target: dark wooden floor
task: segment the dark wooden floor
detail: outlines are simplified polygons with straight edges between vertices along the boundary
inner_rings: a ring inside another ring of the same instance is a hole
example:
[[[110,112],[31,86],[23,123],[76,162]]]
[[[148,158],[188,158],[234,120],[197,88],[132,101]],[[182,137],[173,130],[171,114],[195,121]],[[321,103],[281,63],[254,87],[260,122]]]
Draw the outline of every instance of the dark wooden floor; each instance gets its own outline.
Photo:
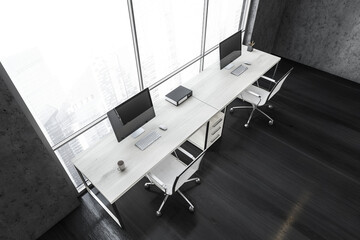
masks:
[[[202,184],[197,186],[190,184],[182,188],[195,206],[195,214],[188,212],[186,203],[177,195],[169,199],[163,210],[163,215],[160,219],[155,216],[155,212],[162,200],[162,196],[154,191],[146,191],[143,187],[144,179],[137,184],[117,202],[127,229],[123,231],[114,223],[94,200],[87,193],[80,199],[82,205],[39,239],[73,239],[223,239],[360,239],[360,85],[345,80],[283,59],[278,74],[284,73],[291,64],[295,69],[273,101],[274,108],[264,110],[275,119],[274,126],[269,126],[264,116],[256,115],[248,129],[242,127],[250,113],[246,110],[238,110],[231,115],[227,114],[222,138],[208,150],[198,175],[202,178]],[[236,99],[231,105],[244,104]]]

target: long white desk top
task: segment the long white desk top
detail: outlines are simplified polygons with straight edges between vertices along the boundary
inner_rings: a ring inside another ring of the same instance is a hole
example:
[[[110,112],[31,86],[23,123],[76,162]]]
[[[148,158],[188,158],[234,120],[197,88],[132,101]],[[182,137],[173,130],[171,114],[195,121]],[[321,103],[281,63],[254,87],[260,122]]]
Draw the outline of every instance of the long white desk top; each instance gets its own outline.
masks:
[[[195,77],[194,77],[182,85],[194,91],[192,96],[210,105],[219,110],[221,110],[234,100],[237,96],[240,93],[257,80],[281,60],[279,57],[255,49],[251,52],[246,51],[247,46],[242,46],[242,55],[234,61],[234,67],[229,70],[225,69],[220,70],[219,62],[217,62],[206,69]],[[239,76],[236,76],[230,73],[241,64],[249,68]],[[245,65],[244,62],[252,64],[250,65]]]
[[[114,134],[110,134],[94,146],[80,154],[72,161],[77,168],[84,174],[103,195],[112,204],[134,185],[153,167],[162,159],[178,147],[199,128],[218,112],[216,109],[192,97],[177,107],[162,99],[154,103],[156,117],[151,120],[143,126],[146,131],[135,140],[130,136],[118,143]],[[146,149],[142,151],[135,146],[136,142],[149,133],[152,129],[156,129],[162,136]],[[117,163],[119,159],[125,161],[126,170],[122,172],[117,170]],[[161,124],[165,124],[168,127],[168,131],[162,131],[157,127]]]
[[[280,58],[255,49],[251,52],[246,51],[246,47],[243,45],[242,54],[234,63],[235,67],[246,62],[252,65],[246,65],[249,69],[239,76],[232,75],[231,72],[234,68],[229,70],[224,69],[220,70],[218,62],[206,69],[198,75],[183,85],[193,91],[193,96],[179,106],[175,106],[162,99],[154,103],[156,117],[151,120],[143,126],[146,131],[135,140],[130,136],[118,143],[114,134],[111,133],[94,146],[80,154],[72,160],[74,164],[93,184],[103,195],[108,201],[112,204],[141,179],[145,174],[168,154],[172,152],[213,116],[235,99],[237,95],[258,79],[273,66],[280,61]],[[155,128],[162,136],[155,142],[146,149],[142,151],[135,146],[136,142]],[[122,172],[117,170],[117,161],[122,160],[125,162],[126,170]],[[161,123],[168,127],[168,131],[162,131],[157,128]]]

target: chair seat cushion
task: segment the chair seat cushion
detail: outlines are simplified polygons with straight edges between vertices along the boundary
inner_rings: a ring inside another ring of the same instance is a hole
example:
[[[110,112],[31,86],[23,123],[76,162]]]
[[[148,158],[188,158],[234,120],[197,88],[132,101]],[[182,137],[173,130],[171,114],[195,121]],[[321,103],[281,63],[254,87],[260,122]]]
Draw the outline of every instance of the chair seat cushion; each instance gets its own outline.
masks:
[[[240,94],[237,97],[249,103],[261,106],[265,104],[270,92],[267,91],[263,89],[253,85],[250,86]],[[260,95],[261,99],[258,98],[260,97],[255,96],[252,94],[248,93],[248,91],[253,92],[259,95]],[[260,100],[262,101],[259,101]]]
[[[177,176],[185,170],[187,166],[181,161],[172,155],[170,153],[168,156],[151,169],[147,176],[151,178],[151,179],[158,187],[164,191],[165,190],[167,194],[171,195],[172,193],[172,186],[174,183],[176,176]],[[157,182],[157,178],[158,179],[166,186],[161,185],[161,183]],[[151,177],[153,176],[157,177],[155,178]]]

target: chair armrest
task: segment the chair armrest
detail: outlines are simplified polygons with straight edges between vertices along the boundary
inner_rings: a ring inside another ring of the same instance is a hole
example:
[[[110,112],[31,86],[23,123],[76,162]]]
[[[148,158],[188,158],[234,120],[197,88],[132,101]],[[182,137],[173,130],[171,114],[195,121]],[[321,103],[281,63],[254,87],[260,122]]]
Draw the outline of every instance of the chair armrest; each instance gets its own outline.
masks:
[[[262,78],[269,81],[273,83],[275,83],[277,82],[273,79],[266,76],[261,76],[261,78]]]
[[[157,177],[153,174],[152,173],[148,173],[146,174],[161,186],[165,189],[166,189],[166,185]]]
[[[184,149],[180,147],[177,148],[177,149],[193,160],[196,158],[190,153]]]
[[[246,92],[259,98],[260,98],[262,97],[258,94],[252,91],[248,90],[246,90]]]

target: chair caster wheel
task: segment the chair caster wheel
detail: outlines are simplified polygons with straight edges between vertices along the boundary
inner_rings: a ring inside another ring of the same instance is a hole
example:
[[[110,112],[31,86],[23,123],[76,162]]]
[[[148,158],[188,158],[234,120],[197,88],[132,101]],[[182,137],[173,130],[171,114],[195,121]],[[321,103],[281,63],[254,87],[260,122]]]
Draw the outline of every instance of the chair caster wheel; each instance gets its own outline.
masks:
[[[194,207],[193,206],[189,206],[189,210],[190,212],[194,212]]]
[[[156,216],[159,217],[163,214],[159,211],[156,211]]]
[[[149,188],[150,190],[150,185],[147,183],[145,183],[144,186],[144,188],[148,190]]]
[[[232,108],[230,108],[229,112],[232,113],[234,112],[234,109]]]
[[[198,184],[202,183],[201,182],[201,181],[198,177],[198,180],[197,178],[195,182]]]
[[[247,128],[249,127],[249,124],[247,123],[243,125]]]
[[[273,120],[270,120],[269,123],[269,125],[273,125]]]

